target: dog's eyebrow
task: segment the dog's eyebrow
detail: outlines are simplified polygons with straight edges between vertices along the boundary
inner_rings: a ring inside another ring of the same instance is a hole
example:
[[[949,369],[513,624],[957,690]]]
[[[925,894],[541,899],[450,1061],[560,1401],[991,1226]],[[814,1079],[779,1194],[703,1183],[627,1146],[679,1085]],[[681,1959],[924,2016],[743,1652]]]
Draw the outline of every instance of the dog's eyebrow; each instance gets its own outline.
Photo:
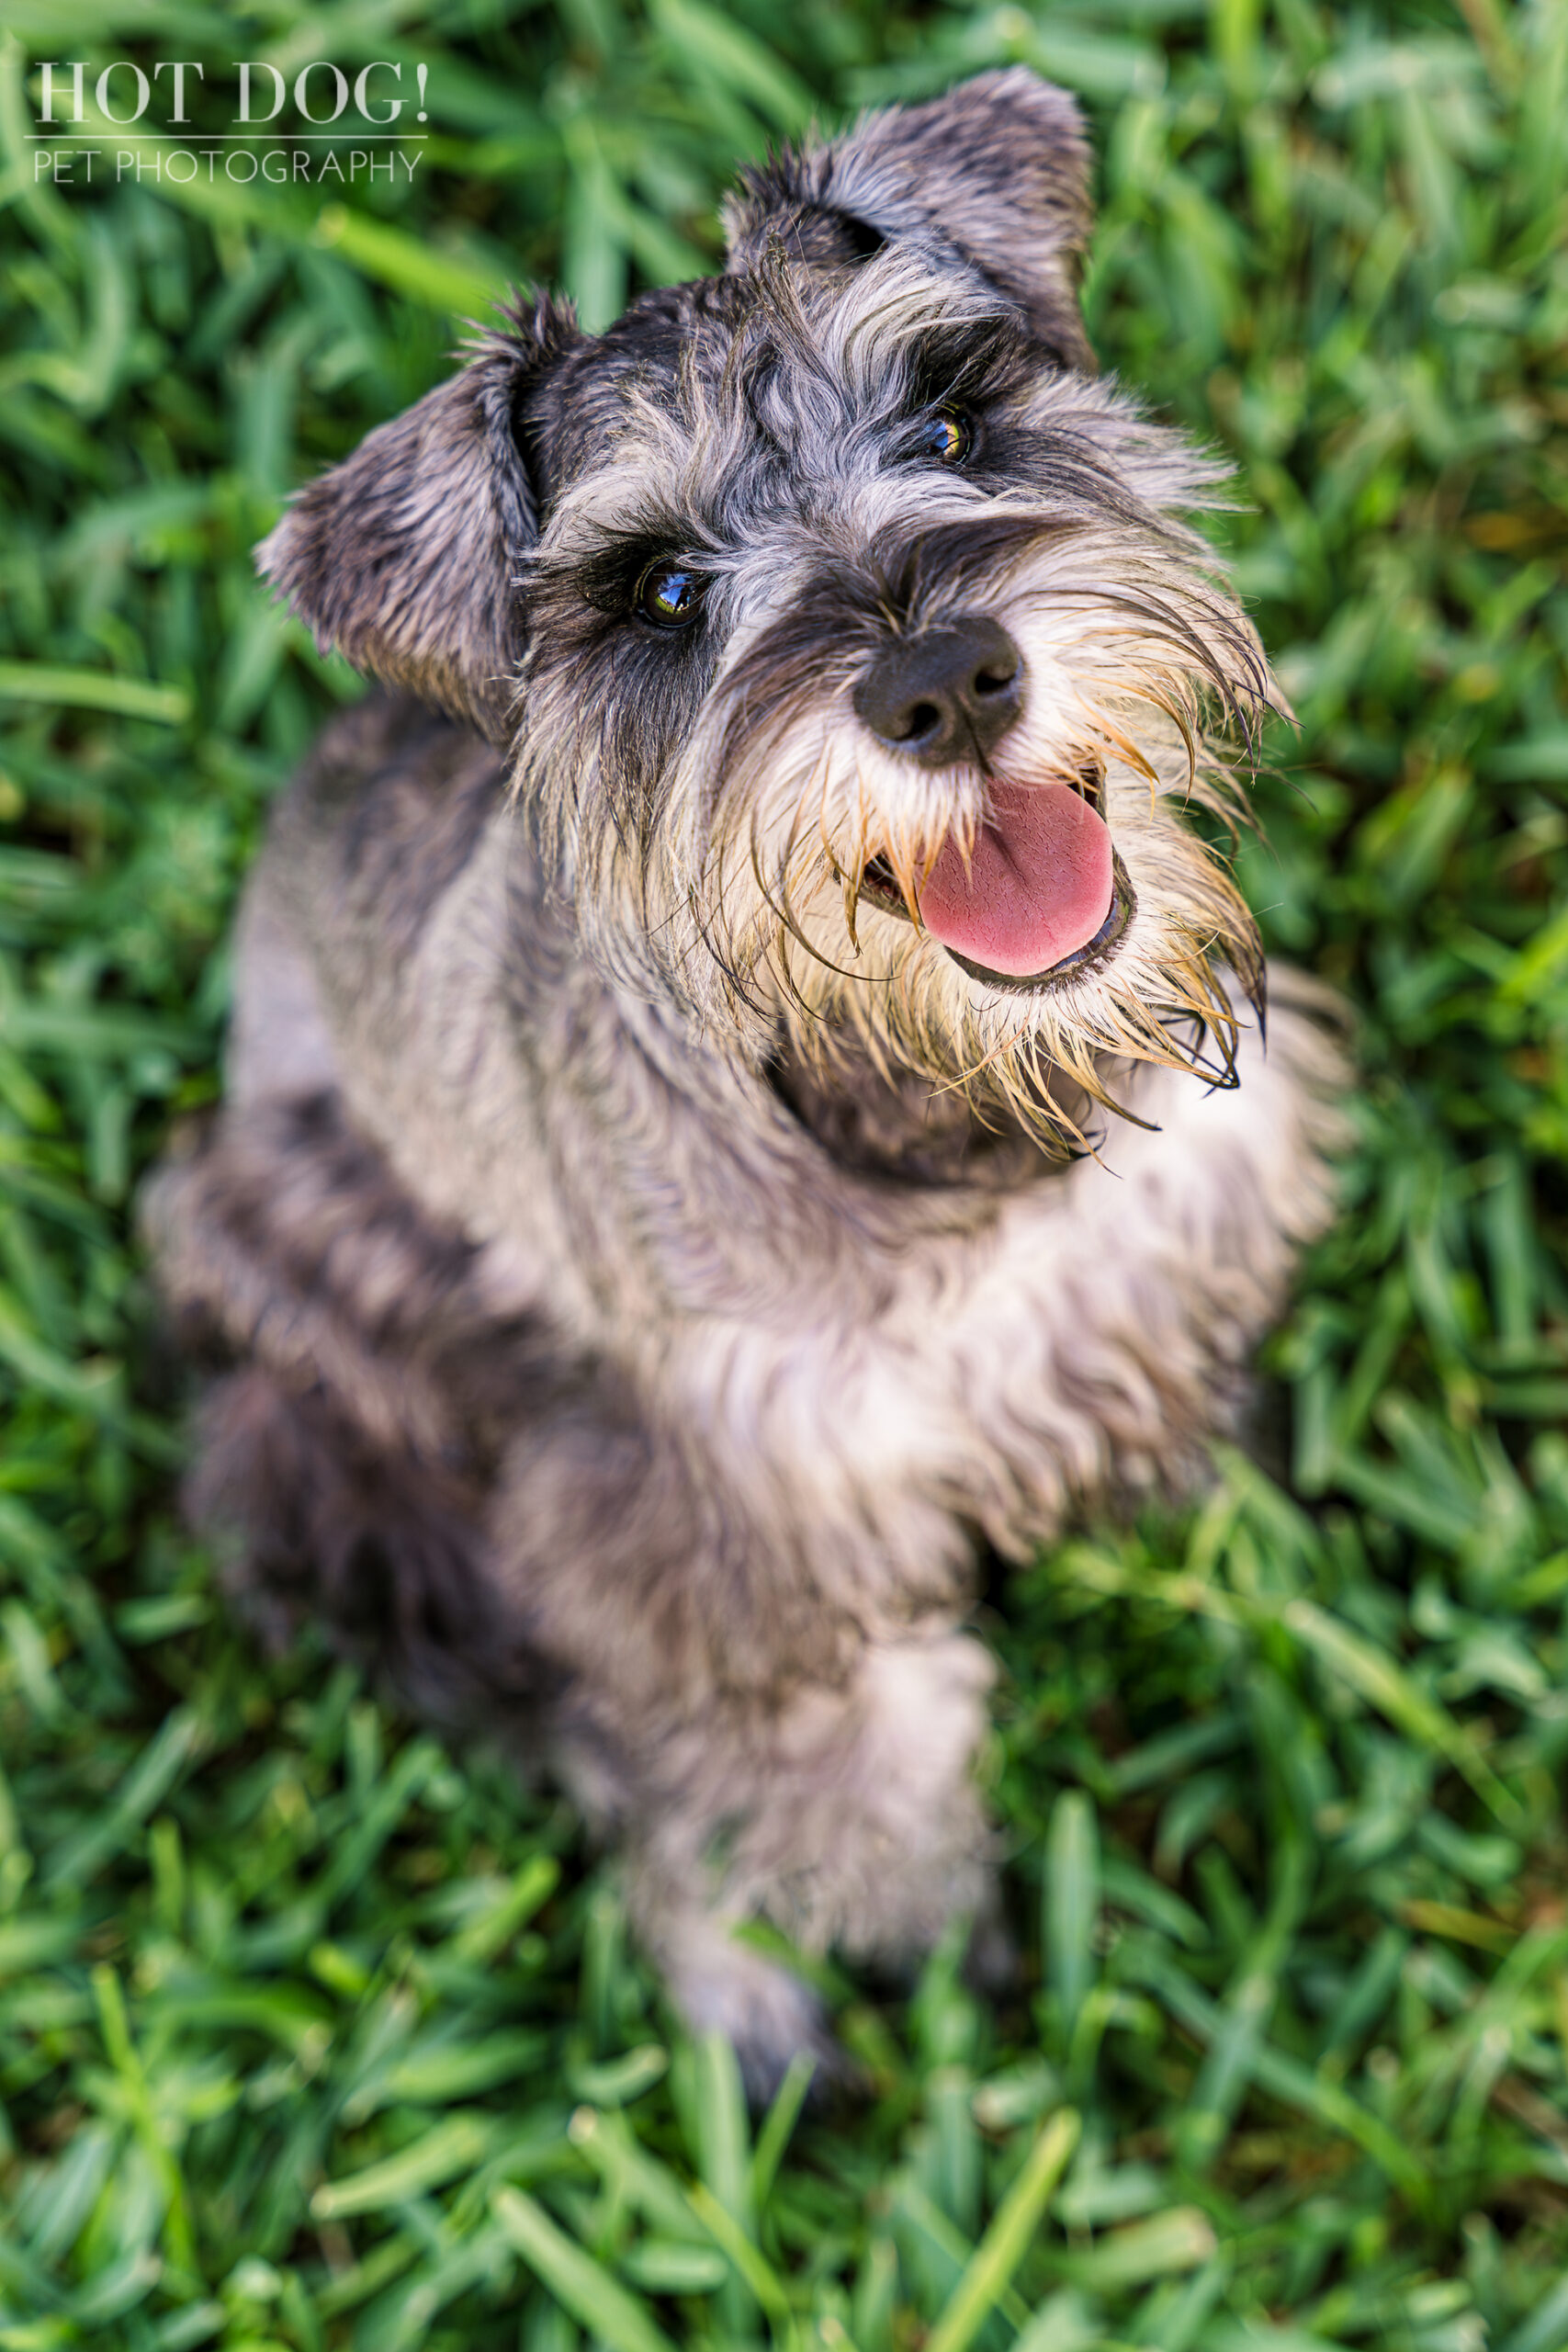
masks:
[[[921,408],[976,400],[986,394],[998,396],[1028,378],[1029,340],[1021,320],[1008,311],[937,322],[912,336],[906,354],[906,379],[910,407]]]
[[[677,557],[684,551],[689,533],[676,526],[672,517],[670,528],[636,527],[621,533],[606,534],[595,548],[579,553],[573,566],[576,586],[587,603],[610,608],[625,601],[649,566],[662,557]]]
[[[541,545],[527,560],[526,571],[538,587],[567,586],[583,601],[602,610],[614,610],[624,605],[649,564],[663,557],[712,570],[725,554],[710,530],[694,512],[671,508],[647,511],[614,525],[585,515],[578,519],[578,528],[561,543]]]

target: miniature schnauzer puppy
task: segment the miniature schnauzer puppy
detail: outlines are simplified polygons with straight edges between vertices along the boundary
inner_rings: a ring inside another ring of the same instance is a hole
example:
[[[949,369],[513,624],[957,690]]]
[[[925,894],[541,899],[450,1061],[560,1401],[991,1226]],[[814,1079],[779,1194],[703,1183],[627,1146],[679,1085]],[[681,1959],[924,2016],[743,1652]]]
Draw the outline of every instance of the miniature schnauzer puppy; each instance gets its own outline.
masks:
[[[1190,812],[1239,814],[1245,753],[1275,692],[1258,639],[1186,514],[1218,503],[1219,468],[1095,369],[1074,293],[1089,217],[1086,141],[1071,98],[1014,69],[745,173],[722,276],[641,296],[598,337],[549,300],[515,308],[456,376],[302,492],[260,552],[261,569],[317,635],[386,686],[333,722],[280,808],[242,912],[226,1105],[155,1177],[145,1212],[164,1295],[210,1370],[191,1501],[253,1592],[379,1647],[423,1704],[532,1730],[593,1824],[624,1844],[631,1917],[688,2020],[727,2031],[757,2087],[823,2034],[814,1994],[742,1927],[765,1918],[803,1950],[904,1962],[991,1900],[988,1836],[972,1773],[992,1668],[964,1624],[980,1545],[1024,1557],[1087,1499],[1189,1481],[1244,1404],[1247,1355],[1326,1208],[1336,1054],[1303,982],[1280,979],[1264,1054],[1264,971],[1252,919]]]

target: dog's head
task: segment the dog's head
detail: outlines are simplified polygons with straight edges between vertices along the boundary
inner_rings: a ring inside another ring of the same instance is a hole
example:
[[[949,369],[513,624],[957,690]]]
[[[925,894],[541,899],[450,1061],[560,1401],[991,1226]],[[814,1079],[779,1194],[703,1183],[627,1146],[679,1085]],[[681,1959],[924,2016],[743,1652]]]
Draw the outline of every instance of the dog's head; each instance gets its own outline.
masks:
[[[728,214],[731,259],[723,277],[643,296],[599,338],[544,303],[482,344],[463,371],[302,494],[263,550],[263,567],[325,643],[469,719],[507,748],[593,957],[621,983],[660,995],[752,1058],[856,1035],[883,1069],[909,1068],[1058,1136],[1120,1057],[1228,1069],[1235,1032],[1215,957],[1257,998],[1261,971],[1253,923],[1220,866],[1182,820],[1186,801],[1225,808],[1232,779],[1207,730],[1236,721],[1248,742],[1272,686],[1257,638],[1183,514],[1215,500],[1216,467],[1094,370],[1074,291],[1089,219],[1087,151],[1073,101],[1022,70],[984,76],[931,103],[874,116],[847,137],[749,173]]]

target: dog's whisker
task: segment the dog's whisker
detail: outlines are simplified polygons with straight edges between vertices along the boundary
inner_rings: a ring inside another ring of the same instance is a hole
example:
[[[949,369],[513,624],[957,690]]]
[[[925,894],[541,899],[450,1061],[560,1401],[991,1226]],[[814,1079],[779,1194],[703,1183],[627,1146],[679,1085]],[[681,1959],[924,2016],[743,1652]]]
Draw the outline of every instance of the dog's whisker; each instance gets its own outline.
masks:
[[[861,873],[852,874],[846,869],[842,876],[843,910],[845,925],[857,958],[861,953],[856,919],[861,886]]]

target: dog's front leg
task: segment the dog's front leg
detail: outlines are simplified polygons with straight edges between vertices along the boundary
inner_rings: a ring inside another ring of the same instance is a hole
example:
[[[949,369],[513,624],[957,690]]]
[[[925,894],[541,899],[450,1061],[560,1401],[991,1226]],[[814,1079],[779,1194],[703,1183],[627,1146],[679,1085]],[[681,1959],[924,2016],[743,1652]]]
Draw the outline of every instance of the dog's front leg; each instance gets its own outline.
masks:
[[[934,1620],[895,1637],[870,1638],[839,1686],[802,1685],[766,1713],[737,1704],[710,1731],[711,1747],[674,1785],[643,1850],[640,1898],[678,1999],[695,2020],[721,2024],[736,2041],[751,2081],[761,2086],[776,2077],[800,2043],[798,2023],[771,1969],[735,1935],[747,1918],[766,1917],[808,1954],[836,1948],[849,1956],[902,1967],[926,1952],[954,1914],[981,1915],[992,1903],[989,1835],[972,1775],[993,1668],[980,1645]]]
[[[626,1843],[632,1923],[693,2028],[723,2030],[736,2046],[751,2094],[764,2097],[798,2050],[814,2052],[830,2072],[835,2061],[817,1999],[794,1971],[745,1938],[749,1924],[766,1920],[807,1955],[830,1950],[901,1967],[929,1950],[953,1915],[986,1916],[994,1903],[988,1832],[971,1771],[993,1669],[983,1649],[945,1622],[857,1638],[829,1678],[793,1677],[769,1688],[694,1694],[647,1680],[635,1691],[613,1691],[591,1673],[576,1675],[561,1717],[561,1765],[584,1807]]]

